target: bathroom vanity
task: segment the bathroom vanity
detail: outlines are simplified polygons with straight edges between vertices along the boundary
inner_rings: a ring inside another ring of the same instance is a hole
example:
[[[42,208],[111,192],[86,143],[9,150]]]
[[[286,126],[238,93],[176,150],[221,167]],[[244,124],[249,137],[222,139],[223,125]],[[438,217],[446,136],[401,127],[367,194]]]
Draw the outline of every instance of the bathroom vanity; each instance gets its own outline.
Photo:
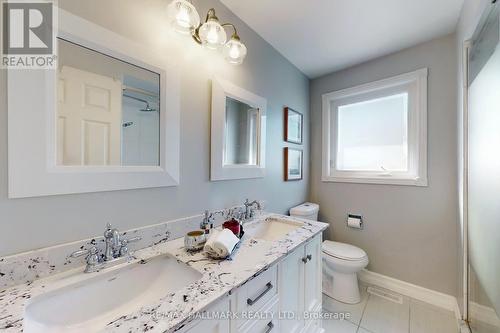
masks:
[[[135,252],[131,262],[92,273],[83,273],[83,267],[5,289],[0,292],[0,330],[8,332],[150,332],[205,332],[322,332],[321,323],[318,316],[321,310],[321,234],[327,224],[272,214],[260,216],[245,224],[245,235],[241,245],[231,260],[213,260],[203,252],[188,252],[184,249],[183,238],[179,238],[150,246]]]
[[[212,319],[208,321],[200,319],[190,323],[180,331],[192,333],[255,332],[322,332],[321,323],[315,315],[321,311],[320,265],[321,261],[320,254],[321,235],[317,235],[285,256],[279,263],[273,265],[233,291],[229,295],[207,309],[206,313],[230,313],[235,318]],[[302,317],[304,314],[310,315],[311,319]]]

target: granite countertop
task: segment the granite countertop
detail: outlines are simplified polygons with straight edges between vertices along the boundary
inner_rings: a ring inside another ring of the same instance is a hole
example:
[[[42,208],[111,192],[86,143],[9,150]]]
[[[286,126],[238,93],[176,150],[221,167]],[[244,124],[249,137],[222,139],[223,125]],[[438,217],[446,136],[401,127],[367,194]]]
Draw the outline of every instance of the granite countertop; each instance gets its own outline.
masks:
[[[0,291],[0,332],[23,332],[23,310],[28,301],[40,294],[82,281],[135,262],[167,254],[190,266],[203,274],[201,278],[186,287],[168,295],[160,296],[155,303],[143,307],[132,313],[126,313],[110,322],[98,331],[105,332],[173,332],[181,328],[190,321],[191,316],[202,311],[281,259],[293,250],[327,228],[328,224],[273,214],[261,215],[257,220],[244,224],[247,235],[243,237],[241,245],[231,260],[215,260],[210,258],[203,252],[192,253],[185,251],[182,238],[145,248],[134,253],[135,260],[130,263],[107,269],[99,273],[83,274],[81,268],[13,287]],[[259,223],[264,223],[273,219],[283,219],[300,222],[302,226],[288,234],[285,238],[274,241],[267,241],[250,237],[248,232]]]

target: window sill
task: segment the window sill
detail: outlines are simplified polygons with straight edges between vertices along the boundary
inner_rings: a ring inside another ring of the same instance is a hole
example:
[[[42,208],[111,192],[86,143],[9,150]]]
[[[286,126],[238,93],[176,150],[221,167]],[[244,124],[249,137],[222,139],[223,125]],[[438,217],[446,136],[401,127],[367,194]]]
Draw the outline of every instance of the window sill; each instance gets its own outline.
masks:
[[[427,187],[428,183],[427,178],[406,178],[384,177],[344,177],[326,176],[322,176],[322,182],[333,182],[346,183],[369,184],[390,185],[411,186]]]

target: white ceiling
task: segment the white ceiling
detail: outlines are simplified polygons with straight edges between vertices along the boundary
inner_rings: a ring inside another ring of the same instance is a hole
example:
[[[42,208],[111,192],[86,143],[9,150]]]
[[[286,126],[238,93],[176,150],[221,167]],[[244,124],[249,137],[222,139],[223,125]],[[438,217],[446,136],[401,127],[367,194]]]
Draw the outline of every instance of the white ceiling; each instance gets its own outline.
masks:
[[[221,0],[224,4],[309,77],[313,78],[400,50],[453,32],[459,17],[463,0],[285,0]]]

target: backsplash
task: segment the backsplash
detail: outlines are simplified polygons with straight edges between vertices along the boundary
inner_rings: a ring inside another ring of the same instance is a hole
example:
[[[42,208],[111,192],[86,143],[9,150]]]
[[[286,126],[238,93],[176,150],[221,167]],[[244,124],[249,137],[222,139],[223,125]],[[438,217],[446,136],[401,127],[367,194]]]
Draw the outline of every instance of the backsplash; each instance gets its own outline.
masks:
[[[0,290],[24,283],[30,283],[37,279],[49,276],[58,273],[85,266],[85,258],[71,258],[69,255],[75,251],[87,248],[91,245],[96,245],[100,251],[104,252],[105,244],[103,236],[63,244],[22,253],[0,258]],[[159,244],[182,237],[189,231],[199,229],[200,225],[204,218],[204,214],[200,214],[194,216],[182,218],[136,229],[120,232],[125,239],[140,236],[141,240],[129,245],[131,251],[137,250]],[[215,212],[220,212],[214,219],[214,226],[219,226],[232,214],[236,211],[243,209],[243,205],[221,210]],[[105,226],[102,227],[104,232]]]

